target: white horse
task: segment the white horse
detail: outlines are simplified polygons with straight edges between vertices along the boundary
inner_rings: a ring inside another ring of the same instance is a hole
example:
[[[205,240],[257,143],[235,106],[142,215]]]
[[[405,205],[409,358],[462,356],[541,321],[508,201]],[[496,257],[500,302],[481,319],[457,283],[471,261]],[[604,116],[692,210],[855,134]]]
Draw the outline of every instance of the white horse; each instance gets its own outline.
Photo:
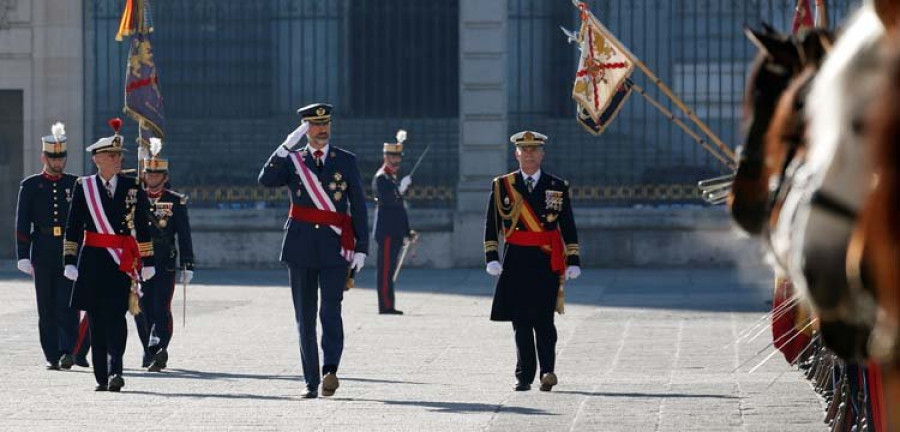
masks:
[[[873,296],[854,292],[847,279],[846,259],[848,243],[856,223],[857,215],[872,187],[871,168],[865,143],[865,121],[870,103],[874,97],[880,64],[879,47],[885,31],[871,1],[867,1],[854,15],[826,59],[815,79],[806,103],[808,154],[803,163],[794,170],[793,189],[789,192],[773,236],[773,250],[786,268],[780,268],[816,306],[825,342],[842,358],[860,360],[866,357],[866,345],[876,310]]]

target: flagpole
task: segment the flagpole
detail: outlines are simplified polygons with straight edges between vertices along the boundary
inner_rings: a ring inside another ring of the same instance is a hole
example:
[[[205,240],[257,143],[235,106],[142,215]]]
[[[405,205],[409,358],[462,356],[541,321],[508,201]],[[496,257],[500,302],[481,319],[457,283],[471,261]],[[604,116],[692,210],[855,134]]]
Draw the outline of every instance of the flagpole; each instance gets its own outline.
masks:
[[[631,88],[636,91],[665,116],[679,127],[706,150],[729,168],[733,169],[735,168],[733,160],[729,160],[724,156],[720,155],[719,152],[712,148],[707,141],[693,130],[689,128],[687,124],[677,117],[668,109],[653,98],[640,86],[634,83]]]
[[[687,115],[690,120],[700,128],[726,156],[734,160],[735,156],[734,152],[717,137],[706,124],[701,121],[674,93],[664,82],[660,79],[636,56],[626,48],[624,44],[619,41],[588,9],[586,4],[577,0],[572,0],[573,4],[586,15],[586,19],[592,19],[594,23],[598,26],[610,42],[616,46],[620,51],[624,52],[645,75],[683,112]]]

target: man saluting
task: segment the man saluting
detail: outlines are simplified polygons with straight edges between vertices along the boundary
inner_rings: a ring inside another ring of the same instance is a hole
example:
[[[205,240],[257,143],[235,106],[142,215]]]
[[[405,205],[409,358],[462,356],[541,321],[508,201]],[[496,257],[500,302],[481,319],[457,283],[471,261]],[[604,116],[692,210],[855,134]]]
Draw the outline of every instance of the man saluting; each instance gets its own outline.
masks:
[[[359,271],[363,267],[368,245],[368,222],[361,179],[355,155],[330,144],[332,105],[316,103],[297,110],[303,122],[278,148],[263,167],[258,180],[265,187],[289,187],[291,204],[280,258],[288,267],[306,389],[303,398],[316,398],[321,380],[323,396],[332,396],[339,386],[337,375],[344,344],[344,337],[341,310],[344,289],[348,281],[348,271]],[[316,338],[317,309],[322,322],[323,368],[319,371],[319,353]],[[298,150],[293,149],[305,135],[309,144]],[[320,311],[318,305],[319,290],[322,298]]]

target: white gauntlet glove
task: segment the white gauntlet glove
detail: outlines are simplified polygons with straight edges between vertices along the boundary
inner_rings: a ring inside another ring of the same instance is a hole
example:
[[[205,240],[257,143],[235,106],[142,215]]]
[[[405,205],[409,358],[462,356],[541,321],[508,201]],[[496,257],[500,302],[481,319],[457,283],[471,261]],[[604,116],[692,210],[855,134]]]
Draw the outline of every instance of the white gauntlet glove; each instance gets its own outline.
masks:
[[[68,279],[72,281],[73,281],[77,280],[79,273],[75,265],[66,265],[64,269],[64,276]]]
[[[566,269],[565,274],[565,278],[568,280],[573,280],[579,277],[581,273],[581,271],[580,266],[568,266]]]
[[[17,269],[24,273],[29,275],[33,275],[33,267],[31,263],[30,259],[22,259],[17,261]]]
[[[301,123],[301,125],[287,136],[285,140],[275,151],[275,155],[282,158],[287,157],[289,151],[293,149],[307,133],[309,128],[309,123],[305,121]]]
[[[406,191],[411,184],[412,181],[410,176],[408,175],[402,178],[399,185],[399,192],[404,195]]]
[[[351,269],[354,269],[356,273],[360,272],[364,265],[365,260],[367,255],[364,253],[356,252],[354,255],[353,260],[351,265]]]
[[[502,272],[502,266],[500,262],[496,261],[492,261],[487,264],[486,271],[489,275],[494,276],[499,276]]]
[[[182,281],[185,285],[190,284],[192,280],[194,275],[194,271],[192,270],[183,270],[182,273]]]
[[[143,267],[141,271],[141,277],[143,281],[146,281],[153,278],[156,275],[155,268],[156,267],[150,266],[146,267]]]

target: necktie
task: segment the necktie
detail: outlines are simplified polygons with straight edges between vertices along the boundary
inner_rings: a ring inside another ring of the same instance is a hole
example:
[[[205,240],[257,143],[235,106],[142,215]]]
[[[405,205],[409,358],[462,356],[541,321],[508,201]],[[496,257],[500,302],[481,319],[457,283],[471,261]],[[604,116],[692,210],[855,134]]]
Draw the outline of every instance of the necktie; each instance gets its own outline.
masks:
[[[109,180],[105,181],[105,185],[107,192],[107,194],[109,198],[113,198],[113,195],[112,186]]]
[[[526,185],[529,193],[533,192],[535,180],[531,177],[527,177],[525,181],[526,181]]]
[[[315,158],[316,162],[316,166],[318,170],[321,170],[323,165],[322,160],[322,156],[325,154],[320,150],[315,150],[313,154]]]

